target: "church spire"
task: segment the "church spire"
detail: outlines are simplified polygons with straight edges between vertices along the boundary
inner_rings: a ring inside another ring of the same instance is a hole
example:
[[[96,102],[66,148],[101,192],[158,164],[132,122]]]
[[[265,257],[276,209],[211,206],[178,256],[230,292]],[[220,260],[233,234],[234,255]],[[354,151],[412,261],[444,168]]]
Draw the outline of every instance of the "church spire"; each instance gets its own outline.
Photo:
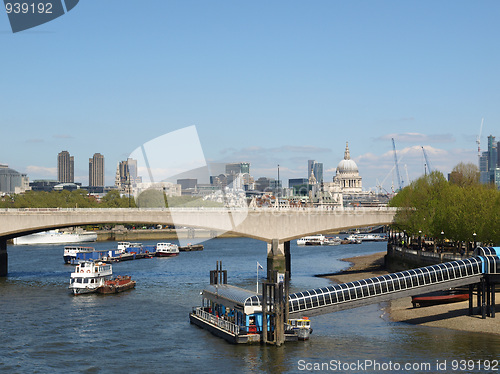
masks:
[[[348,142],[346,142],[346,147],[344,155],[344,160],[349,160],[350,158],[350,154],[348,146]]]

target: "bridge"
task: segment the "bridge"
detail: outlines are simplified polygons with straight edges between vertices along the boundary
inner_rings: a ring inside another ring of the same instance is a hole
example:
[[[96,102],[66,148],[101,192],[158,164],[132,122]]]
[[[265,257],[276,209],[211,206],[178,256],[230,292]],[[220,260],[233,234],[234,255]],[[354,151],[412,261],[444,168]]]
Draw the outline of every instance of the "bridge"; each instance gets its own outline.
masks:
[[[361,207],[347,208],[338,208],[169,208],[121,208],[99,209],[71,208],[46,208],[0,209],[0,276],[7,275],[7,240],[20,236],[58,228],[110,223],[137,223],[171,225],[178,227],[186,226],[209,229],[219,233],[227,232],[268,242],[268,268],[283,272],[290,269],[290,240],[309,235],[352,228],[391,224],[397,208],[378,207],[374,208]]]

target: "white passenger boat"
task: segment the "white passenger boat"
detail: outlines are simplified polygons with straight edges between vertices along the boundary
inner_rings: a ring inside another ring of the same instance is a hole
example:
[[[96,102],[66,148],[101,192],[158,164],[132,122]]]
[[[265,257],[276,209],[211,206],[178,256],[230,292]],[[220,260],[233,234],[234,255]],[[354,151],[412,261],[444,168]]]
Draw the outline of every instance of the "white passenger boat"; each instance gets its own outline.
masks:
[[[26,245],[49,244],[63,244],[74,243],[93,242],[97,240],[97,234],[90,232],[62,232],[58,230],[52,230],[28,235],[14,238],[12,242],[16,245]]]
[[[309,246],[313,246],[322,245],[325,243],[326,239],[324,235],[320,234],[316,235],[308,236],[297,239],[297,245],[302,246],[302,245]]]
[[[110,280],[112,276],[112,266],[103,262],[83,261],[78,264],[71,276],[69,288],[75,296],[76,295],[98,292],[96,291],[105,285],[106,280]]]
[[[177,245],[170,243],[157,243],[156,248],[156,256],[159,257],[170,257],[177,256],[179,253],[179,249]]]
[[[359,234],[353,234],[349,235],[346,239],[352,241],[366,241],[364,242],[371,241],[387,241],[388,239],[386,235],[380,234],[361,234],[357,233]]]

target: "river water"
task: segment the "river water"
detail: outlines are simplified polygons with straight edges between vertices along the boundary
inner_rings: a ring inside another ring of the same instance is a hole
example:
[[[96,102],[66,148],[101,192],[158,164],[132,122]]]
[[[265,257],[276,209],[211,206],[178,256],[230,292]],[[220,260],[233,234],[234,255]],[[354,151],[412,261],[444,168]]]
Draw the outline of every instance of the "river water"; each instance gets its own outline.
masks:
[[[500,339],[496,336],[462,332],[391,322],[384,311],[385,304],[378,304],[312,318],[314,331],[309,342],[286,343],[283,347],[232,345],[189,323],[188,314],[192,307],[200,304],[200,291],[209,282],[209,271],[215,269],[216,261],[221,260],[228,271],[228,283],[251,289],[256,289],[256,263],[266,264],[266,243],[246,238],[219,238],[206,241],[204,252],[183,252],[178,257],[145,259],[113,264],[114,275],[131,275],[137,282],[136,289],[115,295],[86,295],[75,297],[68,292],[69,277],[73,267],[62,262],[63,245],[9,246],[9,276],[0,280],[0,373],[220,373],[225,371],[235,373],[294,373],[305,372],[370,373],[395,372],[404,373],[499,372],[500,368],[494,360],[500,360]],[[368,243],[328,247],[299,247],[293,242],[291,246],[292,264],[291,292],[328,285],[330,281],[313,275],[338,271],[349,266],[339,259],[383,251],[387,243]],[[91,244],[100,249],[115,248],[114,241]],[[156,244],[145,240],[142,244]],[[261,269],[259,279],[265,275]]]

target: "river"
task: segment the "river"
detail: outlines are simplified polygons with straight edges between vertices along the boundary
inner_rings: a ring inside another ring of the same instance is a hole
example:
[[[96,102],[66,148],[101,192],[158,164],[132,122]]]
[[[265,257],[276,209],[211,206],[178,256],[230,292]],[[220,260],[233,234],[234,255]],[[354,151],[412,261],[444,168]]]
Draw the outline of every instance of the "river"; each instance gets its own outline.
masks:
[[[232,345],[189,323],[188,314],[193,306],[200,305],[200,290],[209,282],[209,271],[215,269],[216,261],[221,261],[228,272],[228,283],[255,290],[257,262],[266,265],[266,243],[246,238],[215,238],[204,243],[205,249],[199,252],[183,252],[178,257],[145,259],[113,264],[114,274],[131,275],[137,282],[136,289],[115,295],[85,295],[74,297],[68,291],[69,277],[73,267],[63,263],[61,245],[9,246],[9,276],[0,280],[0,373],[220,373],[225,371],[235,373],[298,373],[302,372],[373,373],[398,372],[402,373],[499,372],[494,360],[500,360],[500,338],[495,336],[410,325],[390,321],[384,310],[385,304],[378,304],[312,318],[313,333],[309,341],[288,343],[281,347]],[[339,259],[383,251],[387,243],[368,243],[327,247],[299,247],[293,242],[291,246],[292,266],[291,292],[328,285],[330,281],[313,275],[338,271],[349,266]],[[98,249],[110,249],[116,246],[115,241],[90,244]],[[156,244],[145,240],[142,244]],[[259,279],[265,275],[261,269]]]

